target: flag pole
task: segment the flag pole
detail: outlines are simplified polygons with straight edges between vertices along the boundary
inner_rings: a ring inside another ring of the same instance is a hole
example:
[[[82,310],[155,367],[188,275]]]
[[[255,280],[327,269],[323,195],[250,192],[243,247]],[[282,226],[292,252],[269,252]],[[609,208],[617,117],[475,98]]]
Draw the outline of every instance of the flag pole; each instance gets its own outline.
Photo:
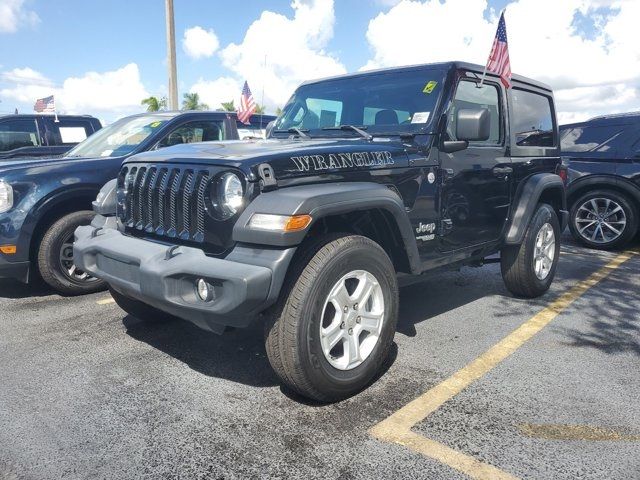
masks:
[[[263,81],[261,99],[261,105],[260,122],[260,129],[262,130],[263,125],[264,103],[265,80],[266,71],[267,59],[267,55],[266,52],[264,56],[263,75]]]

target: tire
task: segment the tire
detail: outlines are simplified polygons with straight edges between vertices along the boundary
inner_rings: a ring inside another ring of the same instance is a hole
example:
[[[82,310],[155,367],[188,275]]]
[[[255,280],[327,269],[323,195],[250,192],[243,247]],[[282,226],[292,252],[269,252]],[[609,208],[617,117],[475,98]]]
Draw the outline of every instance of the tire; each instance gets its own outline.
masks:
[[[543,295],[549,288],[555,275],[560,253],[560,227],[557,215],[553,208],[547,204],[540,204],[532,218],[525,234],[522,244],[503,247],[501,254],[501,269],[504,282],[508,290],[517,297],[534,298]],[[553,245],[549,244],[546,250],[547,255],[536,260],[536,243],[541,239],[545,240],[550,238],[549,233],[553,233]],[[536,272],[536,266],[540,266],[540,271]]]
[[[398,288],[394,266],[384,250],[367,237],[330,235],[301,247],[291,269],[279,303],[273,310],[265,326],[265,346],[270,363],[283,383],[302,396],[321,402],[333,402],[349,397],[362,390],[380,373],[389,354],[395,332],[398,313]],[[323,332],[330,330],[339,334],[338,341],[333,349],[323,350]],[[349,357],[350,346],[358,344],[359,355]],[[346,310],[337,311],[338,297],[346,303]],[[358,295],[366,287],[371,288],[370,294]],[[342,284],[346,290],[337,287]],[[358,297],[363,304],[357,304]]]
[[[111,287],[109,287],[109,291],[118,306],[128,314],[142,321],[153,323],[157,323],[176,320],[177,318],[167,313],[155,308],[135,299],[129,297],[120,293]]]
[[[621,249],[633,239],[638,229],[638,209],[630,198],[625,195],[612,190],[603,189],[593,191],[579,197],[570,207],[570,218],[569,225],[572,235],[579,243],[590,248],[605,250]],[[608,213],[619,209],[615,214]]]
[[[75,268],[72,261],[72,248],[74,231],[80,226],[89,225],[94,217],[94,213],[90,211],[80,211],[68,214],[55,221],[46,231],[38,247],[37,262],[38,271],[44,282],[57,292],[64,295],[79,295],[91,293],[106,289],[106,282],[90,276]]]

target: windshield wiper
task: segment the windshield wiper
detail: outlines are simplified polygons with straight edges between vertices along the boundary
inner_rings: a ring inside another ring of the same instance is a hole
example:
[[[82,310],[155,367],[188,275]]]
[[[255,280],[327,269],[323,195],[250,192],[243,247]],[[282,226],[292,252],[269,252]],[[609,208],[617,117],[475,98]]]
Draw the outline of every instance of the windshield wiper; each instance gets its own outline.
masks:
[[[346,125],[341,125],[333,127],[323,127],[322,130],[341,130],[345,131],[348,130],[353,131],[357,133],[369,141],[373,139],[373,135],[369,134],[363,130],[367,128],[365,126],[359,127],[352,125],[344,124]]]
[[[312,138],[306,133],[304,133],[310,131],[307,129],[301,129],[297,127],[291,127],[286,130],[274,130],[273,133],[291,133],[296,134],[301,138]]]

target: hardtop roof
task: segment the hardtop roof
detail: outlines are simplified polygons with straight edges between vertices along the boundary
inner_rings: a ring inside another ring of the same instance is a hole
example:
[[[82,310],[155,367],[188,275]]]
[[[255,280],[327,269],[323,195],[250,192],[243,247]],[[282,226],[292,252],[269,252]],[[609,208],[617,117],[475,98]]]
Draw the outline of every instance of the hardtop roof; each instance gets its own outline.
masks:
[[[355,72],[346,74],[305,81],[301,85],[311,84],[334,79],[357,77],[372,75],[391,72],[418,70],[423,68],[432,67],[440,67],[446,69],[459,69],[471,71],[480,74],[484,72],[484,66],[467,62],[457,61],[452,61],[448,62],[443,62],[424,64],[419,64],[397,67],[391,67],[372,70]],[[542,82],[537,81],[533,79],[516,74],[512,74],[512,82],[517,83],[524,84],[551,92],[552,90],[550,86]],[[497,78],[497,75],[487,72],[488,77]]]

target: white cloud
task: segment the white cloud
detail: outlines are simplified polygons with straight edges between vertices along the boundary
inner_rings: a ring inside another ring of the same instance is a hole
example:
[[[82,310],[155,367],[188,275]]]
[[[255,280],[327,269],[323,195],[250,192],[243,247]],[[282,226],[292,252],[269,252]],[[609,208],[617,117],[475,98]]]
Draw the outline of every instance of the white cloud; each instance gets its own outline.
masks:
[[[34,103],[36,99],[55,94],[56,106],[59,112],[114,116],[129,114],[141,110],[140,101],[149,96],[140,79],[140,74],[137,64],[131,63],[119,69],[102,73],[94,72],[88,72],[80,77],[68,77],[61,85],[57,85],[41,73],[29,68],[19,68],[0,74],[0,78],[5,82],[13,84],[9,87],[0,90],[0,95],[28,105]]]
[[[40,19],[35,12],[24,8],[25,0],[0,0],[0,33],[13,33],[23,26],[34,26],[40,22]]]
[[[264,86],[264,103],[271,108],[283,105],[296,87],[303,81],[308,79],[344,73],[346,69],[336,58],[324,49],[333,35],[333,26],[335,21],[333,0],[293,0],[291,6],[294,11],[293,18],[269,11],[263,11],[260,17],[251,24],[240,44],[231,43],[220,52],[223,65],[235,74],[238,80],[238,89],[233,97],[237,104],[240,93],[240,85],[247,79],[257,103],[262,101],[262,90]]]
[[[549,83],[556,91],[560,119],[583,119],[596,114],[640,109],[640,44],[637,40],[637,20],[640,16],[640,2],[636,0],[517,0],[508,4],[505,16],[507,24],[512,71]],[[363,68],[367,69],[388,66],[450,60],[465,60],[481,64],[485,63],[495,33],[497,12],[488,8],[486,0],[436,0],[414,1],[405,0],[371,20],[366,35],[374,55]],[[586,15],[594,21],[594,30],[589,36],[575,28],[574,20],[577,14]],[[595,9],[606,8],[604,12]]]
[[[215,110],[221,108],[221,103],[234,100],[236,107],[239,102],[238,100],[242,86],[238,81],[230,77],[221,77],[211,81],[200,78],[190,89],[190,93],[198,93],[202,102],[206,103],[211,109]]]
[[[185,30],[183,38],[183,50],[188,56],[195,59],[211,57],[219,47],[219,41],[213,30],[206,30],[199,26],[196,26]]]

